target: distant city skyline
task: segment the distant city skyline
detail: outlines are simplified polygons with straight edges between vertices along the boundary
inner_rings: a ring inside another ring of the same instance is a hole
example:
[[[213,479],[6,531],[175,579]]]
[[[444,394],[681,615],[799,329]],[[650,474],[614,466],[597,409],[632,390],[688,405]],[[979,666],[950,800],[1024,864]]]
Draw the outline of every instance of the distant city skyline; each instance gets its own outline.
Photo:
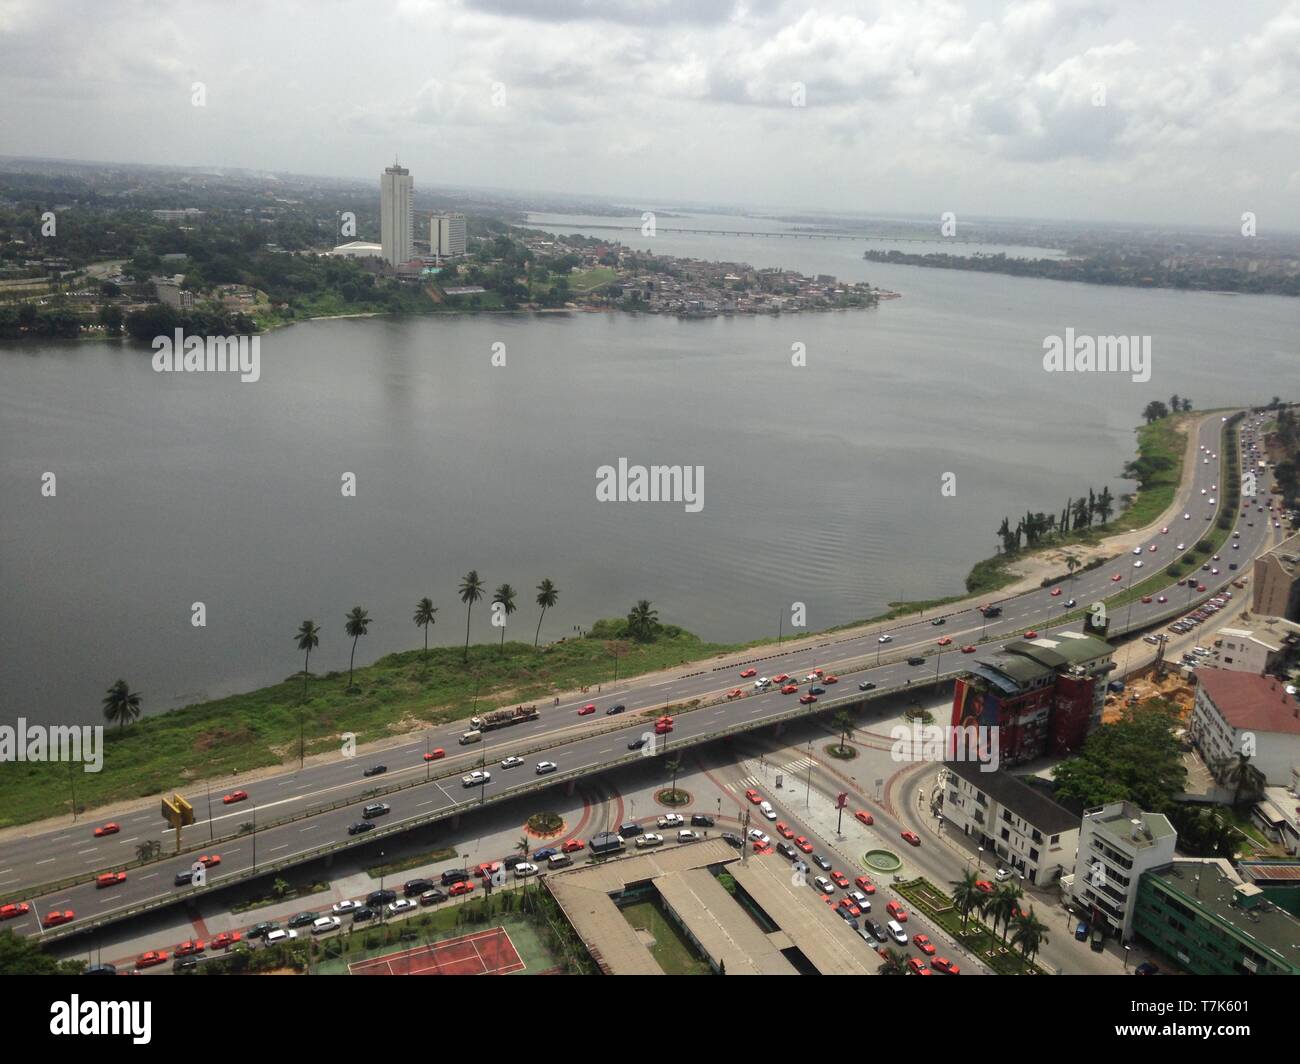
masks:
[[[714,5],[668,0],[531,5],[509,0],[411,0],[381,4],[342,0],[325,8],[292,2],[258,12],[255,29],[215,2],[160,9],[142,21],[138,8],[7,0],[0,29],[0,91],[17,104],[0,112],[0,142],[8,155],[260,170],[372,180],[377,162],[394,156],[432,186],[531,191],[626,202],[780,205],[813,211],[1067,219],[1234,229],[1244,211],[1255,213],[1259,233],[1300,229],[1300,6],[1296,0],[1243,0],[1230,11],[1207,1],[1128,6],[1104,0],[889,4],[763,0]],[[356,59],[355,45],[362,27],[385,47],[383,75]]]

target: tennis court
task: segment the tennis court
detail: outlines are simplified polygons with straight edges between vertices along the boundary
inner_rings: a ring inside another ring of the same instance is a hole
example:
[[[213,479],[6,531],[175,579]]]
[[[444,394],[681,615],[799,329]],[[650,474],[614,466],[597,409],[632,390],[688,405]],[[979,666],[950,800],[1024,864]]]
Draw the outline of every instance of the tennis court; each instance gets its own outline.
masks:
[[[481,975],[508,974],[523,970],[526,966],[504,927],[492,929],[380,956],[348,964],[348,973],[354,975]]]

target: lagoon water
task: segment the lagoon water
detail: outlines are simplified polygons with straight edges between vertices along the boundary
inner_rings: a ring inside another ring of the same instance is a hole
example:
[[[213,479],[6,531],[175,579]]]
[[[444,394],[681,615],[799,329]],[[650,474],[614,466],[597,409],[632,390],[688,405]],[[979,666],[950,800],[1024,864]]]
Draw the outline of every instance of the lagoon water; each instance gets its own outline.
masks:
[[[686,321],[611,313],[320,321],[277,331],[261,339],[261,380],[152,372],[148,350],[102,341],[0,348],[1,634],[6,720],[95,722],[102,693],[119,675],[144,694],[146,713],[279,680],[301,666],[293,632],[309,616],[324,627],[312,670],[347,667],[346,611],[360,603],[374,619],[357,661],[421,644],[410,614],[425,594],[440,608],[432,642],[463,641],[466,614],[454,592],[461,574],[476,567],[490,590],[509,581],[520,597],[506,637],[533,640],[535,584],[549,576],[562,592],[541,634],[553,640],[649,597],[663,618],[720,641],[775,635],[781,611],[803,601],[816,629],[877,613],[891,600],[954,594],[973,561],[992,553],[1002,516],[1060,508],[1088,486],[1120,492],[1142,407],[1176,392],[1206,408],[1294,392],[1300,302],[1280,298],[1128,290],[864,263],[858,242],[664,236],[632,245],[867,280],[903,295],[870,311]],[[1114,374],[1045,374],[1043,339],[1071,327],[1080,333],[1151,335],[1154,372],[1145,385]],[[597,502],[597,468],[627,463],[703,466],[703,509],[688,513],[682,503]],[[472,639],[496,640],[485,601],[474,609]],[[583,219],[542,219],[564,232],[581,231]],[[43,472],[57,474],[57,496],[41,496]],[[943,474],[956,474],[956,497],[940,494]],[[355,499],[339,490],[345,472],[357,476]],[[807,366],[791,366],[792,344],[804,344]],[[206,606],[206,628],[190,624],[195,602]],[[496,343],[505,344],[506,366],[491,364]]]

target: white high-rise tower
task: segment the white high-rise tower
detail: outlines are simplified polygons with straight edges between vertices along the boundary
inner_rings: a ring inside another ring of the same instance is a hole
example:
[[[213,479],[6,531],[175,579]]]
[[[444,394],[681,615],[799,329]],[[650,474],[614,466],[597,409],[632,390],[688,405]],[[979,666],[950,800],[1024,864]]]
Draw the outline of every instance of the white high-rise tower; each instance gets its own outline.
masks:
[[[464,215],[459,213],[433,214],[431,219],[430,242],[432,253],[440,258],[462,256],[466,251],[466,224]]]
[[[396,164],[387,168],[381,176],[381,242],[383,259],[392,266],[409,262],[413,256],[412,223],[412,201],[413,181],[409,170]]]

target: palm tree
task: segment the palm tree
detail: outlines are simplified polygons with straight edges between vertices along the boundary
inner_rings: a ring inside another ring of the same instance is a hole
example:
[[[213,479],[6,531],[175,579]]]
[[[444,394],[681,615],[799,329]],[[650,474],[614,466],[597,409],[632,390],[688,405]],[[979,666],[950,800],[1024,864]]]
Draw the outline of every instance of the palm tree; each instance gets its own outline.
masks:
[[[424,597],[417,604],[413,618],[414,623],[424,629],[424,645],[423,658],[427,663],[428,627],[434,623],[437,608],[433,606],[430,598]]]
[[[852,715],[846,710],[840,710],[834,715],[832,723],[835,728],[840,734],[839,752],[844,753],[846,749],[847,736],[852,732],[855,726],[855,721]]]
[[[1073,574],[1080,564],[1079,559],[1073,555],[1067,555],[1065,561],[1070,580],[1073,582]]]
[[[526,862],[531,850],[531,843],[529,837],[525,836],[520,838],[515,847],[516,851],[520,853]]]
[[[1221,782],[1234,785],[1232,805],[1234,809],[1239,809],[1244,795],[1255,799],[1263,794],[1266,781],[1264,774],[1255,766],[1250,764],[1250,756],[1242,752],[1238,752],[1236,759],[1226,758],[1218,765]]]
[[[558,598],[558,590],[548,577],[540,583],[537,588],[536,604],[541,608],[535,639],[535,648],[538,644],[540,633],[540,629],[546,610],[555,606]]]
[[[1005,945],[1011,922],[1023,895],[1022,888],[1008,882],[997,888],[995,892],[988,900],[987,911],[992,916],[995,933],[999,922],[1005,923],[1001,942]]]
[[[958,881],[950,881],[953,888],[952,896],[954,903],[961,912],[963,917],[962,928],[966,929],[969,914],[972,909],[978,908],[984,899],[984,892],[977,887],[978,877],[975,872],[968,870],[963,873],[963,878]]]
[[[499,586],[493,594],[493,603],[499,605],[507,618],[516,611],[515,599],[516,593],[510,584],[506,583]],[[506,625],[502,623],[500,645],[503,654],[504,636],[506,632]]]
[[[304,670],[303,701],[305,702],[307,696],[308,672],[308,665],[311,650],[319,646],[319,628],[313,620],[308,619],[301,623],[297,635],[297,649],[305,651]]]
[[[1043,923],[1037,920],[1032,907],[1026,912],[1022,912],[1014,921],[1014,932],[1011,944],[1019,946],[1026,961],[1030,963],[1040,949],[1048,940],[1046,933],[1048,929]]]
[[[468,648],[470,629],[470,615],[472,611],[472,605],[482,598],[483,590],[483,584],[476,570],[470,570],[461,581],[458,591],[462,603],[467,605],[467,620],[465,650],[463,660],[468,663]]]
[[[639,600],[627,617],[627,621],[629,633],[639,641],[646,642],[652,638],[653,632],[658,623],[658,614],[652,607],[649,600]]]
[[[102,702],[104,716],[110,723],[117,722],[122,727],[128,722],[134,722],[140,715],[141,695],[137,692],[132,692],[125,680],[119,679],[108,690]]]
[[[675,756],[669,759],[665,767],[671,776],[671,788],[672,796],[676,797],[676,780],[682,764],[680,756]]]
[[[370,621],[367,611],[356,605],[347,616],[346,634],[354,638],[350,657],[348,690],[352,690],[353,666],[357,641],[361,635],[367,634]]]
[[[899,976],[908,974],[907,956],[904,952],[887,946],[882,955],[882,962],[877,969],[877,975],[894,975]]]

